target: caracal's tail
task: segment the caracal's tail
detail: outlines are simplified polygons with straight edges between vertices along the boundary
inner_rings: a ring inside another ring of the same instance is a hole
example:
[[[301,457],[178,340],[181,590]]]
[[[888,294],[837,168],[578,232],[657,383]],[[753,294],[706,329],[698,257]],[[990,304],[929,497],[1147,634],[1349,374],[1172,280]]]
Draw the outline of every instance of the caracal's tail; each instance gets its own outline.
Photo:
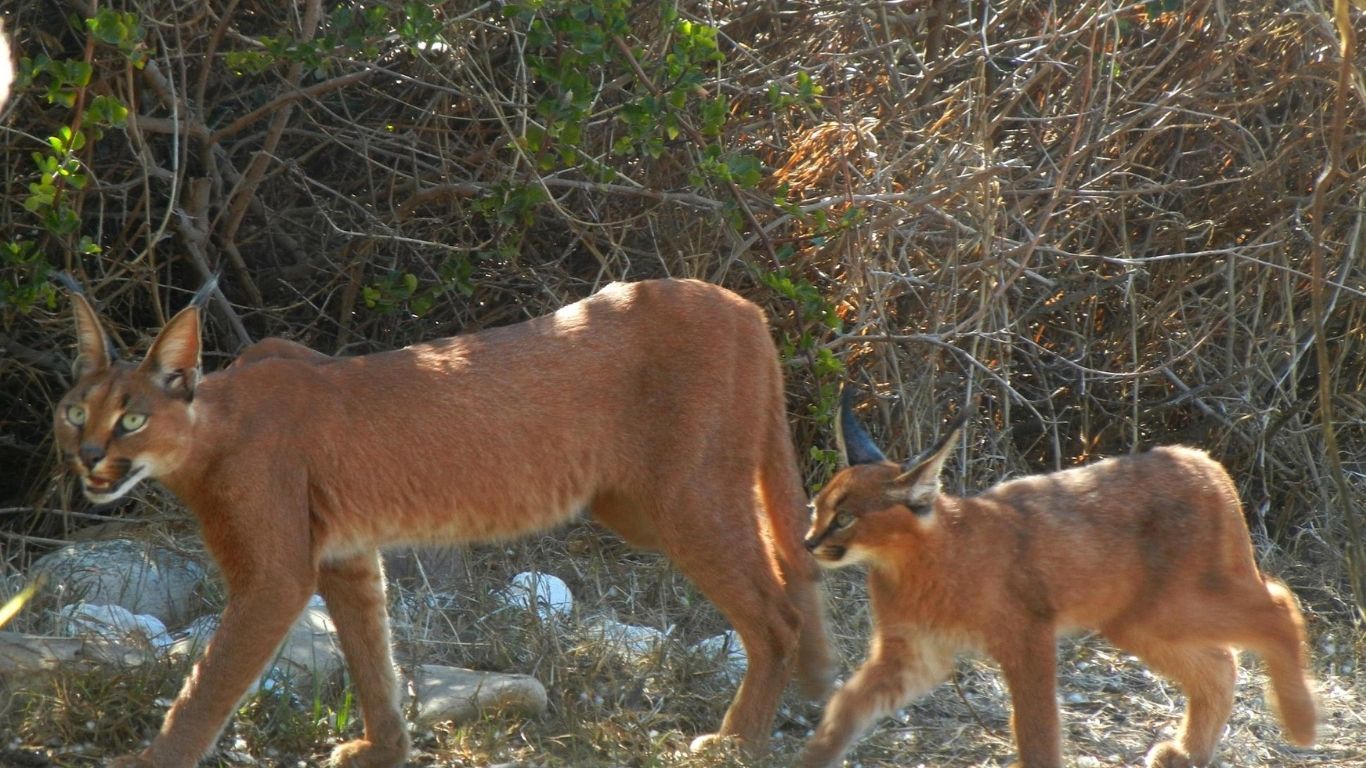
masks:
[[[807,526],[807,501],[800,475],[790,427],[787,421],[782,378],[775,359],[775,392],[769,411],[766,449],[761,462],[758,485],[769,523],[770,534],[788,594],[802,616],[794,675],[803,694],[812,698],[823,698],[829,691],[835,675],[826,627],[825,604],[819,587],[820,569],[801,543]]]

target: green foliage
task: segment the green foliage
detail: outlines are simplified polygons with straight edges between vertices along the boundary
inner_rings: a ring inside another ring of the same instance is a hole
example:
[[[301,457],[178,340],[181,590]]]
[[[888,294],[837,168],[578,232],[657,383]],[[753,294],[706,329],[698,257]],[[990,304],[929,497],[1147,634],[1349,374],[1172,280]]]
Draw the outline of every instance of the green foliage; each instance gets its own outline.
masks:
[[[433,4],[410,1],[396,8],[386,4],[341,3],[331,10],[317,35],[308,40],[301,40],[292,35],[264,36],[258,38],[265,50],[230,51],[224,57],[229,70],[240,75],[259,74],[280,63],[297,63],[320,79],[338,68],[339,61],[345,59],[374,60],[380,58],[386,41],[396,36],[412,53],[444,44],[444,24]]]
[[[142,68],[147,60],[147,51],[144,43],[146,32],[135,13],[121,12],[100,8],[93,17],[86,19],[86,27],[96,40],[116,48],[123,54],[126,60],[136,68]]]
[[[69,108],[74,108],[78,94],[88,86],[93,72],[91,65],[81,60],[54,60],[45,55],[40,55],[32,59],[26,58],[22,60],[17,84],[22,89],[31,88],[42,82],[44,87],[43,97],[48,104],[54,104]]]
[[[583,153],[584,131],[597,116],[608,115],[619,127],[610,148],[611,156],[624,161],[658,158],[693,125],[701,136],[719,141],[699,148],[696,179],[753,186],[758,182],[759,159],[726,150],[720,142],[732,112],[728,97],[709,94],[704,84],[718,76],[725,56],[719,51],[717,27],[679,18],[676,7],[667,3],[657,6],[659,24],[672,31],[664,57],[629,43],[632,5],[624,0],[524,0],[506,5],[502,13],[526,34],[527,64],[541,92],[535,106],[535,120],[521,137],[520,148],[533,157],[538,172],[550,172],[560,168],[580,166],[589,175],[608,180],[612,173]],[[605,92],[603,83],[625,83],[619,91]]]
[[[29,90],[49,104],[72,110],[72,114],[45,142],[44,150],[31,153],[36,173],[23,200],[23,209],[32,215],[43,240],[16,238],[0,245],[0,307],[26,315],[36,306],[54,307],[57,296],[49,281],[52,269],[43,239],[57,246],[50,250],[79,256],[100,253],[101,247],[88,235],[80,234],[79,196],[89,185],[90,177],[81,157],[90,142],[102,139],[105,129],[125,126],[129,112],[128,106],[113,96],[101,93],[82,103],[94,73],[89,62],[75,59],[55,59],[42,55],[22,60],[18,88]],[[129,64],[140,69],[147,62],[146,31],[135,14],[103,9],[85,20],[85,29],[98,42],[116,48]]]
[[[795,92],[788,93],[778,81],[771,83],[768,90],[768,98],[770,106],[776,111],[782,110],[790,107],[798,107],[818,111],[820,107],[820,98],[823,93],[823,87],[814,82],[810,75],[804,71],[798,71],[794,78]]]
[[[833,305],[814,282],[788,267],[781,266],[759,274],[761,281],[776,294],[788,300],[794,310],[798,332],[784,332],[780,345],[780,352],[784,359],[804,360],[808,365],[817,388],[815,396],[808,407],[808,414],[821,423],[832,424],[837,412],[839,383],[843,380],[844,364],[832,351],[820,343],[832,332],[839,333],[842,329],[842,322]],[[815,478],[828,478],[838,466],[838,452],[813,448],[810,452]],[[791,255],[789,246],[779,255]]]
[[[419,317],[426,315],[443,295],[452,292],[468,297],[473,294],[473,260],[467,256],[462,255],[446,258],[437,268],[437,279],[425,286],[413,272],[395,271],[388,273],[362,288],[362,299],[368,309],[384,314],[394,313],[405,309],[413,315]]]
[[[411,47],[420,48],[431,45],[440,40],[443,32],[442,22],[437,17],[431,4],[424,2],[412,2],[404,5],[397,27],[398,37]]]

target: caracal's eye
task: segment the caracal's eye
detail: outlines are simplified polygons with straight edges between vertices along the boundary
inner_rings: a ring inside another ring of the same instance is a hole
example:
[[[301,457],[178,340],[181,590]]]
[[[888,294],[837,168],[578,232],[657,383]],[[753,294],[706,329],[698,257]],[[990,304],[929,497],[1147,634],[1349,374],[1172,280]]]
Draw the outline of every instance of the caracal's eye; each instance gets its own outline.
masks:
[[[847,512],[841,512],[836,514],[833,523],[835,528],[843,529],[853,525],[855,521],[855,517],[851,514]]]
[[[86,411],[81,405],[71,405],[66,409],[65,416],[68,422],[74,426],[81,426],[85,424],[87,416]]]
[[[124,414],[120,420],[120,427],[126,433],[130,433],[135,432],[140,429],[146,424],[147,416],[140,413],[129,412]]]

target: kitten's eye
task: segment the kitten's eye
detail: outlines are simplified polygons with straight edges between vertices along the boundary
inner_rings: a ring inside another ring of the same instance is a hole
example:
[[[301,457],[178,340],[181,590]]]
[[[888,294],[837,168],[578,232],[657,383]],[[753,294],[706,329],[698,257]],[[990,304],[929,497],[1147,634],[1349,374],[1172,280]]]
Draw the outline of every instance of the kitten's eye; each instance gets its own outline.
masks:
[[[85,409],[79,405],[71,405],[66,409],[65,416],[68,422],[75,426],[82,426],[86,421],[87,415]]]
[[[120,420],[120,427],[126,433],[132,433],[142,428],[145,424],[147,420],[147,416],[143,414],[130,412],[124,414]]]
[[[842,529],[851,526],[855,521],[855,517],[851,514],[847,512],[840,512],[835,517],[833,523],[834,527]]]

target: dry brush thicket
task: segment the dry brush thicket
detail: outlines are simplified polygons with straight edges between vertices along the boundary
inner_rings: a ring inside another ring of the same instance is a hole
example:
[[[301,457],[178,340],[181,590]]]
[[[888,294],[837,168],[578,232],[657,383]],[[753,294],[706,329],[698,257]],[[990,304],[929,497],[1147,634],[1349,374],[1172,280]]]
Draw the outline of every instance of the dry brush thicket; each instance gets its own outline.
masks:
[[[126,345],[136,348],[209,272],[220,271],[225,299],[211,308],[208,366],[219,367],[246,339],[281,333],[332,353],[357,353],[524,319],[585,295],[608,280],[673,275],[721,281],[766,306],[790,354],[790,401],[800,447],[827,447],[833,354],[883,405],[867,415],[888,447],[924,444],[950,410],[976,400],[963,486],[1177,440],[1208,448],[1237,477],[1263,553],[1317,611],[1347,615],[1366,472],[1364,314],[1362,56],[1354,51],[1342,113],[1337,113],[1339,40],[1328,11],[1306,2],[1056,0],[1052,2],[688,2],[628,7],[625,26],[596,31],[589,7],[608,15],[624,3],[437,3],[420,46],[398,34],[345,37],[336,3],[231,0],[63,2],[5,4],[20,56],[89,61],[94,75],[73,106],[47,103],[43,76],[17,90],[3,130],[5,237],[35,243],[45,265],[81,276]],[[51,406],[65,384],[72,330],[61,300],[26,311],[0,307],[0,489],[6,545],[60,538],[81,522],[46,510],[67,507],[47,434]],[[90,181],[59,191],[80,221],[76,231],[56,235],[23,205],[39,173],[32,156],[100,94],[129,106],[128,120],[74,151]],[[89,34],[80,21],[103,8],[133,13],[144,33],[127,51]],[[714,31],[719,59],[676,60],[685,20]],[[1339,463],[1327,461],[1320,382],[1327,382]],[[1334,140],[1334,119],[1343,127],[1336,171],[1315,189]],[[0,263],[7,285],[20,285],[43,266]],[[398,1],[365,5],[396,23],[411,15]],[[1313,309],[1315,242],[1320,243],[1322,307]],[[531,21],[579,20],[537,37]],[[805,468],[816,483],[830,470],[816,455]],[[663,77],[703,73],[680,91]],[[546,61],[573,70],[552,83]],[[80,234],[103,250],[77,255]]]

